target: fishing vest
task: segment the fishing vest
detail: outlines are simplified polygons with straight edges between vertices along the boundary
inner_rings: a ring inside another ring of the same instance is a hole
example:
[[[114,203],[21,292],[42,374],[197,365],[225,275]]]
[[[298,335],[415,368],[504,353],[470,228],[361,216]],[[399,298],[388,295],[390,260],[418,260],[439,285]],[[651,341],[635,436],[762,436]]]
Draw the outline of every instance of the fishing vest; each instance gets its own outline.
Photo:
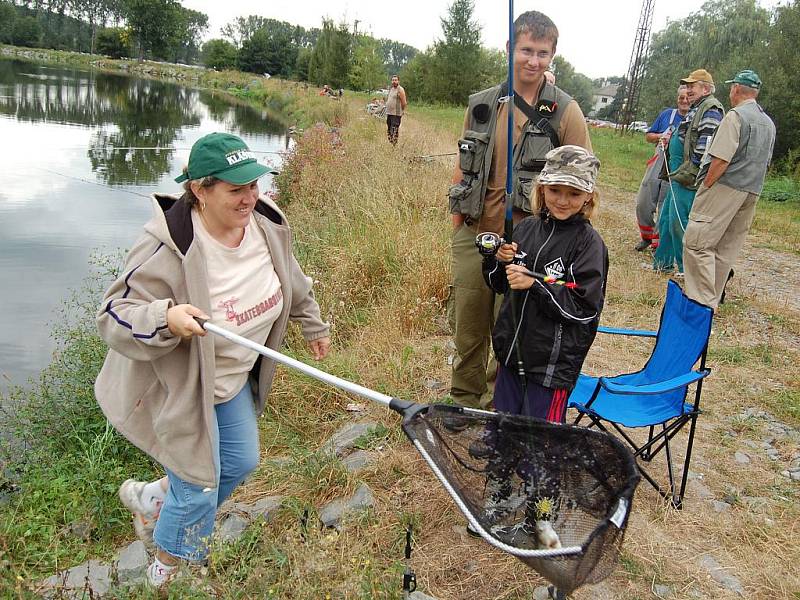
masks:
[[[759,104],[754,101],[742,103],[731,109],[740,116],[740,134],[738,147],[725,171],[718,181],[723,184],[735,189],[756,194],[761,194],[766,173],[772,154],[775,137],[775,125]]]
[[[485,195],[495,142],[498,110],[501,102],[507,102],[507,83],[470,95],[468,107],[468,125],[458,143],[459,165],[462,172],[462,180],[449,189],[449,206],[451,214],[462,214],[478,221],[483,213]],[[557,134],[560,122],[567,105],[573,98],[560,89],[546,82],[533,108],[535,120],[529,114],[513,153],[513,163],[512,202],[514,207],[531,214],[531,195],[536,179],[544,166],[547,152],[561,145]]]
[[[699,165],[695,165],[691,160],[691,156],[699,136],[699,123],[705,113],[709,110],[715,108],[724,114],[724,109],[722,105],[713,95],[708,95],[700,104],[697,108],[688,127],[683,146],[683,161],[675,171],[669,173],[669,177],[674,181],[691,190],[697,190],[699,186],[697,182],[697,176],[699,172]]]

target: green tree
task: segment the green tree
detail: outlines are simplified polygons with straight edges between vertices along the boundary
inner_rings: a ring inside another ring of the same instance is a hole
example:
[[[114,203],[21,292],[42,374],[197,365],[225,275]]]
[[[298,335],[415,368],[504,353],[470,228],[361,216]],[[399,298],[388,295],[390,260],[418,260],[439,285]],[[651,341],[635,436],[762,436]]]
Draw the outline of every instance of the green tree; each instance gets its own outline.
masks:
[[[552,62],[551,68],[556,77],[556,85],[571,95],[577,102],[584,114],[588,113],[592,107],[593,83],[591,79],[584,75],[576,72],[574,68],[567,60],[560,56],[555,56]]]
[[[260,29],[249,38],[243,42],[238,54],[237,64],[241,70],[256,73],[267,73],[278,76],[287,77],[292,73],[297,57],[297,48],[292,42],[287,31],[275,31],[271,33],[266,29]]]
[[[313,52],[313,49],[308,47],[301,47],[299,48],[294,70],[295,77],[300,81],[310,81],[309,68]]]
[[[432,70],[437,84],[435,89],[429,91],[433,100],[454,104],[465,104],[469,94],[479,89],[481,76],[481,28],[473,18],[474,8],[474,0],[454,0],[448,8],[446,17],[440,18],[444,39],[436,42],[434,46]]]
[[[42,35],[42,29],[37,19],[32,16],[25,16],[23,17],[18,17],[14,22],[12,33],[12,43],[17,46],[36,47],[41,45],[40,42]]]
[[[787,171],[800,180],[800,96],[797,92],[797,78],[800,71],[800,1],[793,2],[776,8],[774,24],[770,29],[768,41],[757,61],[757,69],[764,83],[758,100],[776,123],[777,136],[774,155],[782,160]]]
[[[387,76],[398,74],[403,68],[419,51],[415,48],[409,45],[388,39],[382,38],[378,42],[383,64],[385,65],[385,72]]]
[[[12,4],[5,2],[0,2],[0,43],[11,43],[13,39],[14,24],[17,17],[17,12]]]
[[[130,55],[131,51],[129,43],[129,36],[127,30],[118,27],[114,28],[103,28],[98,30],[96,36],[96,52],[114,58],[122,58]]]
[[[342,22],[337,28],[332,20],[324,19],[322,29],[319,34],[309,62],[309,80],[317,84],[328,84],[335,88],[344,87],[349,83],[350,53],[352,37],[346,24]]]
[[[249,39],[258,31],[265,27],[268,19],[255,15],[250,15],[246,17],[238,17],[221,28],[221,35],[226,38],[236,47],[240,48],[245,40]]]
[[[118,3],[114,0],[71,0],[72,14],[77,17],[88,21],[91,29],[90,53],[94,53],[97,39],[98,28],[105,25],[111,17],[118,9]]]
[[[406,90],[415,98],[426,101],[434,101],[436,94],[436,83],[433,77],[434,67],[434,58],[431,52],[419,52],[405,65],[400,74],[401,80]]]
[[[165,58],[169,53],[175,39],[178,35],[178,28],[180,24],[180,4],[175,0],[124,0],[124,12],[125,18],[139,46],[139,59],[142,60],[146,56],[158,58]]]
[[[675,92],[680,79],[696,68],[705,68],[710,72],[718,85],[741,69],[752,67],[757,58],[761,55],[770,36],[771,11],[759,6],[755,0],[712,0],[703,4],[700,10],[681,20],[672,22],[662,31],[653,36],[646,65],[639,105],[643,114],[656,114],[666,106],[674,106]]]
[[[370,91],[382,87],[387,79],[387,74],[382,57],[380,43],[370,36],[360,35],[356,41],[350,73],[350,84],[352,89]]]
[[[212,39],[205,43],[202,49],[202,60],[204,65],[208,68],[220,70],[228,69],[232,69],[236,66],[237,56],[237,51],[235,46],[227,40],[219,39]]]
[[[173,31],[173,36],[170,41],[172,60],[176,62],[182,62],[188,64],[194,63],[199,58],[201,39],[208,27],[208,16],[201,12],[179,7],[177,13],[178,21]]]

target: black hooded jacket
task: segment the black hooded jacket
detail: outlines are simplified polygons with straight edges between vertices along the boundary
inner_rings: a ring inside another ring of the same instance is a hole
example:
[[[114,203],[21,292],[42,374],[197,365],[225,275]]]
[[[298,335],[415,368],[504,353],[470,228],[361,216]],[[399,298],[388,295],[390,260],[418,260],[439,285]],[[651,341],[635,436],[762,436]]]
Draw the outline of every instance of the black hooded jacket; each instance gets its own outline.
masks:
[[[595,337],[604,300],[608,267],[608,252],[602,239],[583,215],[579,213],[563,221],[551,218],[545,213],[524,218],[514,229],[513,240],[519,245],[514,262],[526,266],[529,270],[577,285],[574,289],[555,283],[545,283],[537,277],[529,290],[510,290],[517,298],[519,337],[524,369],[528,378],[547,388],[573,388],[583,363]],[[509,295],[505,295],[493,333],[493,346],[497,361],[516,372],[517,357],[514,345],[514,322]],[[484,258],[483,273],[487,284],[498,294],[509,292],[504,263],[497,261],[493,255]]]

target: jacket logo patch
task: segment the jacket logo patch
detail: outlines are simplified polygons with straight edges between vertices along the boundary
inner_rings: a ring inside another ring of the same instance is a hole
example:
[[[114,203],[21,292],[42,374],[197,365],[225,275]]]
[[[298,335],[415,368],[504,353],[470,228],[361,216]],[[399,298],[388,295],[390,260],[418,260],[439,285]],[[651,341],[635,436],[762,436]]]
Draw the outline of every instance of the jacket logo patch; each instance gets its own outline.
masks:
[[[562,259],[559,257],[544,266],[545,275],[557,279],[562,279],[565,273],[565,268]]]

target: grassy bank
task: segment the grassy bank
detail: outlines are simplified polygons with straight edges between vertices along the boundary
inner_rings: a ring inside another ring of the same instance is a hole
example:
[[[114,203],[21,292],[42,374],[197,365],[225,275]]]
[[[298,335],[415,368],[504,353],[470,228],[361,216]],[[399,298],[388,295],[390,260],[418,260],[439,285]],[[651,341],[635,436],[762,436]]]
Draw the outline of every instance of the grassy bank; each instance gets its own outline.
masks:
[[[361,444],[375,453],[378,461],[356,475],[319,450],[326,439],[353,416],[344,408],[354,399],[281,368],[264,418],[259,421],[263,459],[254,477],[235,496],[242,502],[280,493],[289,499],[273,523],[252,528],[235,544],[215,550],[204,576],[190,571],[176,583],[172,597],[213,598],[400,598],[404,526],[413,522],[417,536],[412,562],[421,590],[441,599],[480,598],[530,599],[541,578],[514,559],[466,536],[461,515],[401,433],[396,417],[381,408],[368,406],[369,417],[380,425]],[[323,363],[326,370],[385,392],[420,402],[440,400],[445,392],[429,381],[448,382],[449,339],[443,315],[449,280],[449,229],[445,198],[453,157],[419,158],[453,152],[463,111],[410,106],[397,149],[386,144],[384,122],[365,115],[361,97],[336,104],[342,128],[309,127],[279,176],[280,200],[293,224],[297,257],[314,280],[324,315],[334,326],[334,353]],[[654,584],[670,585],[676,597],[729,598],[696,562],[707,551],[741,580],[750,598],[790,598],[798,588],[796,526],[800,519],[799,488],[778,473],[796,450],[788,441],[776,441],[782,460],[773,462],[743,442],[757,444],[770,433],[763,419],[741,416],[745,407],[767,410],[794,428],[800,427],[800,384],[792,368],[799,362],[800,314],[737,277],[716,325],[711,365],[693,468],[712,497],[731,506],[722,514],[692,486],[683,512],[670,511],[644,483],[639,490],[620,568],[603,585],[578,591],[573,597],[629,600],[651,597]],[[24,394],[34,407],[20,424],[30,440],[31,448],[8,457],[19,472],[6,486],[18,486],[0,516],[1,596],[33,595],[34,582],[56,569],[94,556],[103,559],[134,536],[115,498],[116,487],[126,476],[153,477],[158,469],[106,427],[90,392],[104,350],[90,319],[99,292],[117,264],[112,261],[69,305],[73,324],[60,333],[61,351],[39,384]],[[643,256],[630,251],[635,235],[632,200],[649,147],[596,129],[592,139],[603,163],[601,209],[595,224],[609,246],[612,264],[604,324],[653,328],[660,312],[665,280],[638,268]],[[612,342],[600,338],[586,363],[590,372],[619,372],[640,366],[649,349],[645,342]],[[377,506],[349,518],[341,533],[320,528],[316,513],[327,501],[351,493],[363,482],[370,484]],[[765,225],[777,245],[790,243],[791,226]],[[289,338],[291,353],[306,358],[297,330]],[[731,458],[742,447],[753,456],[745,468]],[[781,204],[796,220],[796,199]],[[305,533],[300,523],[305,511],[311,516]],[[129,597],[156,597],[138,589]],[[758,210],[774,210],[764,201]]]

